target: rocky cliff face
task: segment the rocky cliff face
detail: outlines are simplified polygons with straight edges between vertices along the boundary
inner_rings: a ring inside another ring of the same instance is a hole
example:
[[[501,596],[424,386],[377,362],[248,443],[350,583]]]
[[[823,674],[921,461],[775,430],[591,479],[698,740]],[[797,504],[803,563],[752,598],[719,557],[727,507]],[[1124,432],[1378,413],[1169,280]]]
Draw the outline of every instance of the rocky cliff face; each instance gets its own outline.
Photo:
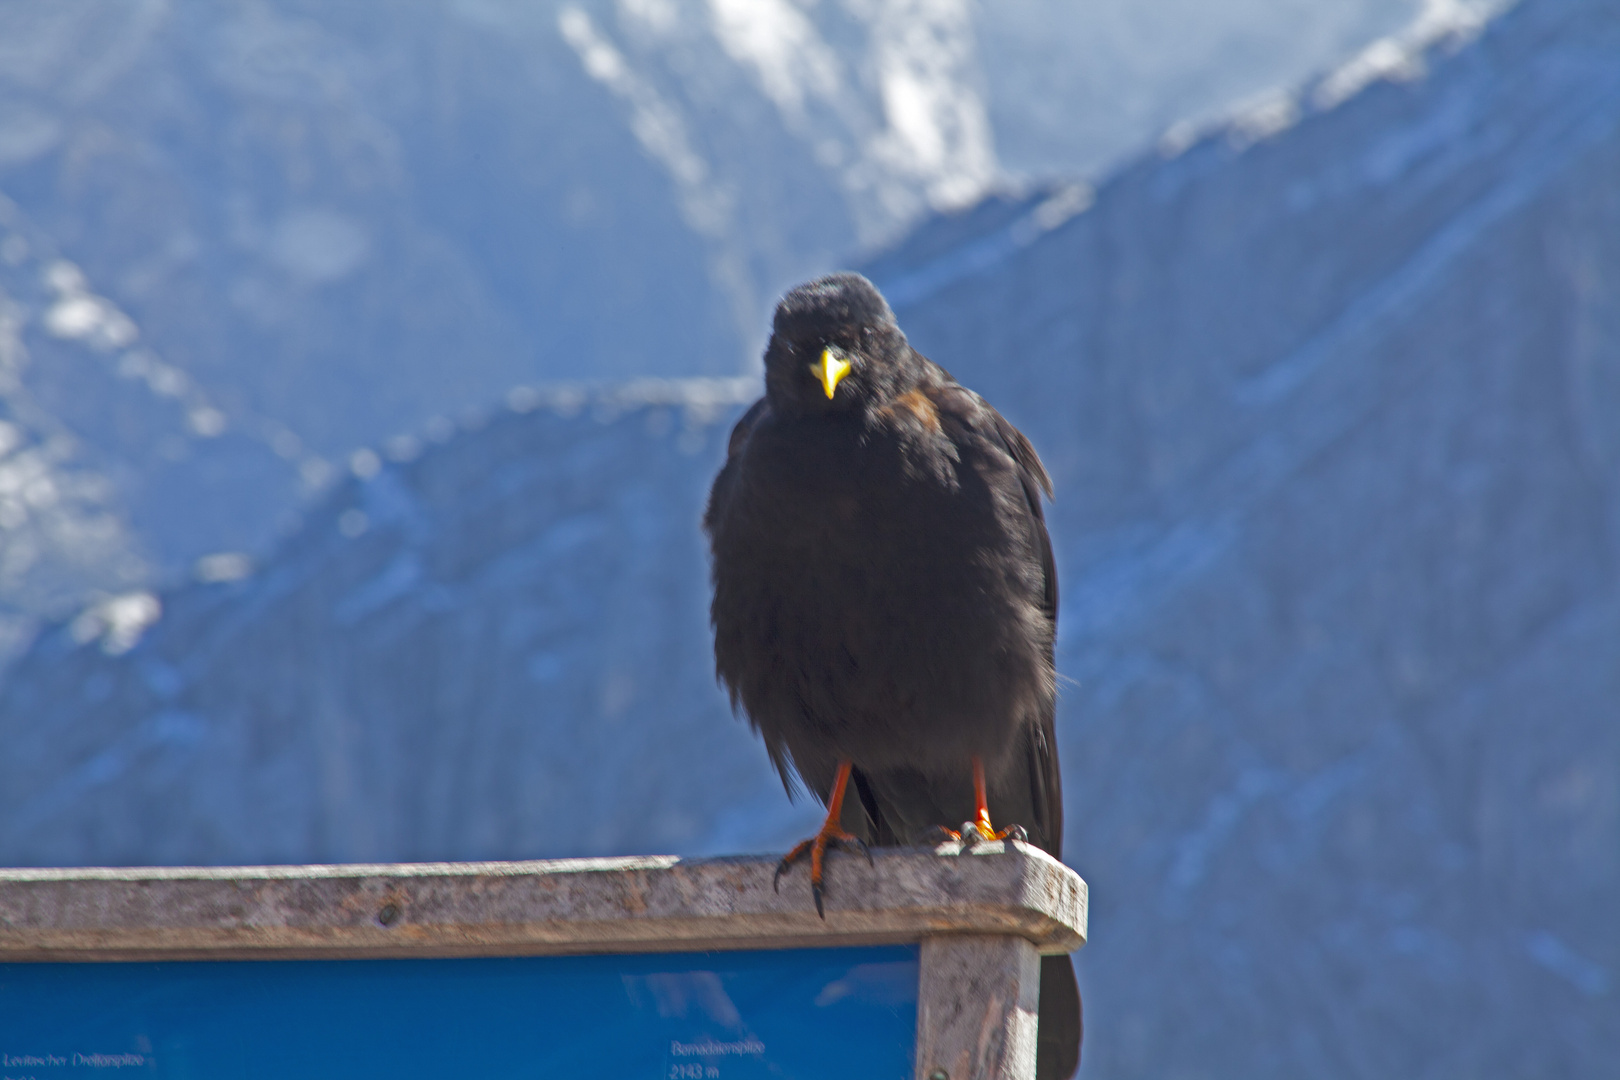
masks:
[[[1059,647],[1069,861],[1092,883],[1093,940],[1080,959],[1088,1006],[1088,1073],[1294,1077],[1603,1075],[1620,1049],[1620,759],[1617,564],[1620,490],[1620,14],[1599,0],[1530,0],[1488,27],[1441,21],[1216,131],[1184,134],[1100,187],[1054,186],[933,221],[871,267],[915,341],[1029,431],[1058,480],[1051,516],[1064,588]],[[504,410],[354,458],[353,472],[262,567],[214,566],[215,582],[108,605],[44,635],[0,690],[0,859],[19,863],[474,857],[775,848],[811,824],[812,808],[791,808],[710,678],[699,510],[731,417],[753,393],[748,383],[687,381],[589,392],[516,392]]]

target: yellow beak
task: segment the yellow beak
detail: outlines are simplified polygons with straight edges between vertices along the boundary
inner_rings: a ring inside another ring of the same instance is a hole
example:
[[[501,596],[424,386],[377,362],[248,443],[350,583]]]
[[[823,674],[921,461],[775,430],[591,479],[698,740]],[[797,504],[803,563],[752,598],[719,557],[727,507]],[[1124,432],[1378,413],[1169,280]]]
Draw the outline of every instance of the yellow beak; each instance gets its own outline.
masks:
[[[834,355],[830,347],[824,349],[820,361],[809,366],[811,373],[822,383],[828,400],[832,399],[837,385],[851,371],[851,363]]]

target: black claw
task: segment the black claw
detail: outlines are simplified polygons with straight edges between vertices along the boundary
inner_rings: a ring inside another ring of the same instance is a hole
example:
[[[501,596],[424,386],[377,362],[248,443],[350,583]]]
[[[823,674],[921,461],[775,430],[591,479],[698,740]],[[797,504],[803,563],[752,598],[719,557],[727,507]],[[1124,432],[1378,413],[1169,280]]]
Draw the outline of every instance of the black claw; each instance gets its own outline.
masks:
[[[936,847],[941,844],[949,842],[958,842],[962,839],[960,835],[944,826],[936,824],[929,827],[918,834],[917,841],[918,846]]]
[[[851,842],[866,858],[870,866],[875,868],[875,863],[869,847],[864,841],[858,838],[851,838]]]
[[[961,828],[961,840],[964,850],[977,846],[982,839],[975,822],[964,822]]]
[[[815,906],[819,917],[825,920],[825,915],[823,903],[823,891],[821,885],[812,882],[812,890]]]
[[[773,877],[773,892],[779,892],[779,883],[781,877],[791,865],[784,860],[777,865]]]

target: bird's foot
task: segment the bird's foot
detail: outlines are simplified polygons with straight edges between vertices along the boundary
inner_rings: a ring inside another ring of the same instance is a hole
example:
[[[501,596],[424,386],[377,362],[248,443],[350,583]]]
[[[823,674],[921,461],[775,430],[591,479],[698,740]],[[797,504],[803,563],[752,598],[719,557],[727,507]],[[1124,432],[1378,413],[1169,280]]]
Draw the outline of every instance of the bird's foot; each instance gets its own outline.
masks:
[[[1000,830],[995,830],[986,815],[977,820],[963,823],[960,836],[964,850],[977,846],[979,843],[1001,841],[1009,839],[1021,842],[1028,842],[1028,834],[1024,827],[1015,824]]]
[[[960,831],[937,825],[930,826],[917,835],[915,842],[918,846],[935,847],[945,843],[961,843],[965,851],[980,843],[1010,839],[1021,842],[1029,842],[1026,828],[1016,824],[999,831],[994,830],[986,823],[964,822]]]
[[[866,856],[869,865],[875,865],[870,850],[864,841],[840,827],[830,818],[817,835],[798,844],[781,859],[773,876],[773,891],[778,888],[780,877],[808,854],[811,862],[810,883],[816,909],[819,916],[825,918],[823,899],[824,891],[823,878],[824,858],[829,847],[857,851]]]
[[[982,842],[990,842],[1010,839],[1021,842],[1028,842],[1028,833],[1022,826],[1014,825],[998,831],[992,826],[988,807],[987,788],[982,760],[977,754],[971,760],[976,811],[974,819],[963,824],[961,834],[964,851]]]

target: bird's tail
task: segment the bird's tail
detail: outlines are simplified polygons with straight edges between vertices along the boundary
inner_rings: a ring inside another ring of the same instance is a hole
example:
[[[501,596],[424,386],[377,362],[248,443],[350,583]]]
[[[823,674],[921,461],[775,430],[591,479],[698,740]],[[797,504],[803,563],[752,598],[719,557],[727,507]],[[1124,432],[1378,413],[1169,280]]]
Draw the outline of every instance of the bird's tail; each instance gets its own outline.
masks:
[[[1037,1045],[1036,1080],[1069,1080],[1078,1070],[1083,1031],[1082,1004],[1071,957],[1067,955],[1043,956],[1041,966]]]

